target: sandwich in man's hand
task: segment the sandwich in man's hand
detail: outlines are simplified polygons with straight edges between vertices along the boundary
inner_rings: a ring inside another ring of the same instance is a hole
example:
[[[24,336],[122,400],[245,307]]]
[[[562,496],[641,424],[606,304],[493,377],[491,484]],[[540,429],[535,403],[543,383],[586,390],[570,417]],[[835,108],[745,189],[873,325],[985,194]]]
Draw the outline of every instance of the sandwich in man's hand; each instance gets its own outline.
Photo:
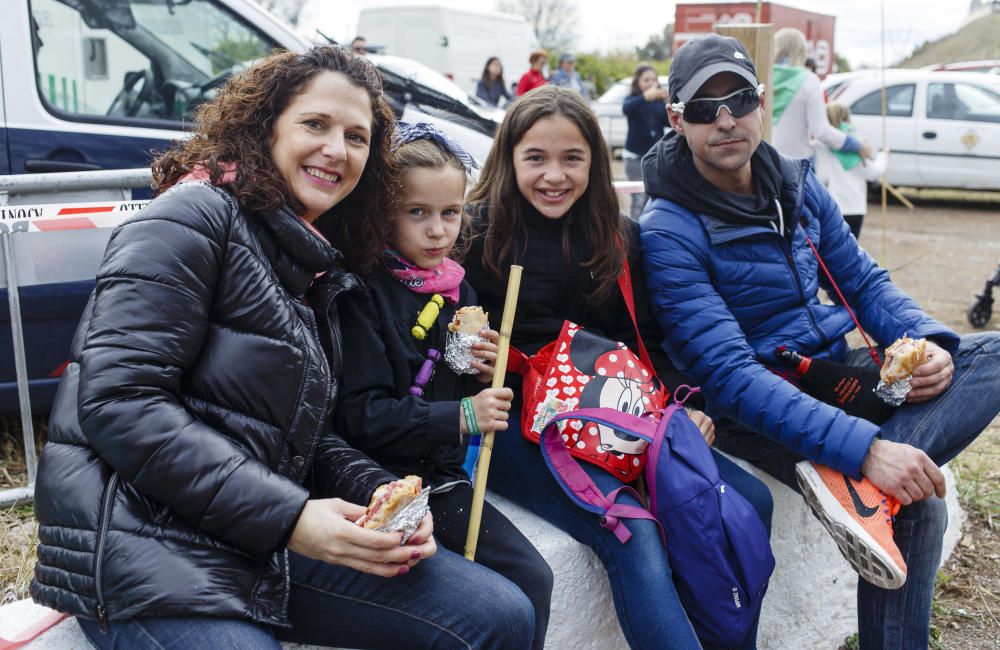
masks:
[[[913,339],[905,335],[899,339],[885,350],[886,359],[880,372],[881,380],[887,385],[891,385],[899,381],[910,378],[915,368],[927,361],[926,348],[926,339]]]

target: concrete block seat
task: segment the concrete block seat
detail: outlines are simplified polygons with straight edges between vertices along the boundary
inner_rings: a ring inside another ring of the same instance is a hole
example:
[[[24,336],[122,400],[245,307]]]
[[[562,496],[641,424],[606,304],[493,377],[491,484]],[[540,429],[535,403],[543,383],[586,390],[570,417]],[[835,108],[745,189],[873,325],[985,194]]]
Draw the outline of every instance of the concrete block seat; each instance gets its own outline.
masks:
[[[808,648],[837,648],[847,636],[856,631],[856,576],[799,495],[760,472],[751,470],[771,488],[775,503],[772,544],[778,563],[764,604],[757,643],[761,649]],[[618,624],[605,571],[594,553],[556,528],[510,502],[494,495],[489,499],[514,522],[537,547],[555,572],[555,585],[547,647],[556,650],[626,650],[628,646]],[[24,647],[32,650],[76,650],[90,647],[74,620],[64,620]],[[27,601],[20,601],[0,608],[0,645],[51,611]],[[957,501],[953,477],[947,466],[949,523],[943,556],[946,560],[957,543],[965,516]],[[317,650],[315,646],[284,644],[285,650]]]

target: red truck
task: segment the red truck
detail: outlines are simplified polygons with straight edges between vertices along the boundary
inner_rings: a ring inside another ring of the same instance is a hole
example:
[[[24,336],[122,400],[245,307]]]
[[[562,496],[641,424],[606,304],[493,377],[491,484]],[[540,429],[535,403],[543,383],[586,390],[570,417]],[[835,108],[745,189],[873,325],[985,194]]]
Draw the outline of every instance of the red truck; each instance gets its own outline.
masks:
[[[834,53],[835,16],[807,11],[764,1],[761,8],[760,23],[773,23],[776,30],[785,27],[793,27],[802,31],[807,40],[811,56],[816,62],[818,75],[822,78],[833,71]],[[755,22],[757,2],[728,2],[724,3],[693,3],[676,5],[674,33],[672,45],[673,51],[687,41],[699,35],[712,32],[714,24],[750,24]]]

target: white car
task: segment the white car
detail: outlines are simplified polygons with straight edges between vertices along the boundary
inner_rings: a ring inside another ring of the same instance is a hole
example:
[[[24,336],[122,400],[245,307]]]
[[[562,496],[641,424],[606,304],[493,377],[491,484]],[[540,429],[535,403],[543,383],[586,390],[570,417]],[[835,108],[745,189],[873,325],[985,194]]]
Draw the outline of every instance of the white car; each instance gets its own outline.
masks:
[[[469,95],[447,77],[416,61],[400,57],[370,54],[369,59],[380,70],[385,80],[385,93],[401,120],[410,122],[423,121],[432,123],[459,142],[481,165],[485,160],[492,146],[494,134],[504,115],[504,110],[485,105],[479,99]]]
[[[624,147],[628,129],[627,119],[622,110],[623,101],[630,93],[632,77],[628,77],[615,83],[602,95],[591,103],[591,107],[597,115],[602,132],[610,150],[615,153]],[[658,77],[661,86],[666,88],[668,79],[665,74]]]
[[[883,142],[881,76],[879,71],[849,79],[833,93],[829,100],[848,105],[858,135],[876,147],[889,147],[891,154],[887,175],[889,184],[910,186],[1000,190],[1000,77],[981,73],[886,69],[886,138]]]

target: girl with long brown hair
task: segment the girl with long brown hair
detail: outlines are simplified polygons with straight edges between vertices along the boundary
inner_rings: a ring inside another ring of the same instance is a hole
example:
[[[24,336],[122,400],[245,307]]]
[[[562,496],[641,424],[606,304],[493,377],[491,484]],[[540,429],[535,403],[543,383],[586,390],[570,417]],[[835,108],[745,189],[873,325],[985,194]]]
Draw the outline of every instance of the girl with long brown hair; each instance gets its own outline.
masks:
[[[623,342],[632,350],[638,350],[636,332],[617,281],[627,263],[630,268],[638,326],[658,375],[671,389],[682,382],[660,347],[661,335],[646,300],[636,223],[621,215],[613,186],[609,155],[595,115],[576,91],[549,85],[527,93],[507,111],[476,187],[471,194],[474,233],[465,264],[467,276],[486,310],[498,315],[502,308],[509,264],[518,264],[524,267],[511,345],[530,356],[557,337],[567,319],[606,339]],[[495,435],[489,487],[554,524],[595,550],[607,570],[622,631],[632,648],[701,648],[679,601],[665,551],[653,521],[627,520],[632,537],[625,545],[565,495],[548,470],[537,447],[520,436],[520,400],[515,399],[507,431]],[[770,520],[771,500],[765,486],[719,455],[715,456],[725,480],[755,505],[766,523]],[[581,464],[605,495],[624,485],[618,477],[593,465]],[[691,413],[709,445],[714,438],[714,425],[702,412]],[[617,502],[641,506],[627,495]],[[754,647],[755,634],[743,646]]]

